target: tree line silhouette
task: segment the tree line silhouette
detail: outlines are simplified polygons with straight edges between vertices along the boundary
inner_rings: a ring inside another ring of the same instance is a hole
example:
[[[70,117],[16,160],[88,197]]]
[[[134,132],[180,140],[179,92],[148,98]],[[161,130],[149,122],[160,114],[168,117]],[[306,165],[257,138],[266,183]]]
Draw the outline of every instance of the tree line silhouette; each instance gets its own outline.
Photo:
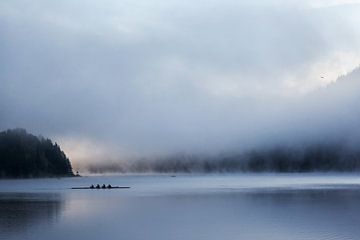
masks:
[[[71,163],[57,143],[53,143],[50,139],[46,139],[40,136],[38,137],[28,133],[23,129],[13,129],[0,132],[0,178],[17,178],[40,177],[70,176],[74,176],[72,170]]]

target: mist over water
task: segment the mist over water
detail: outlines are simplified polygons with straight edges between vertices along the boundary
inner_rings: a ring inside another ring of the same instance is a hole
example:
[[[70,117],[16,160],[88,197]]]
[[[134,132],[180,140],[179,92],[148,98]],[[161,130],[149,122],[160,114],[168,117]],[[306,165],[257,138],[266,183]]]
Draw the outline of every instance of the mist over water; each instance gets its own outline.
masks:
[[[0,133],[0,177],[75,176],[72,172],[81,174],[71,178],[0,179],[0,240],[94,239],[157,240],[358,240],[360,236],[360,107],[360,0],[195,0],[191,1],[173,0],[110,0],[12,1],[0,1]],[[96,184],[126,187],[99,189],[89,187]]]

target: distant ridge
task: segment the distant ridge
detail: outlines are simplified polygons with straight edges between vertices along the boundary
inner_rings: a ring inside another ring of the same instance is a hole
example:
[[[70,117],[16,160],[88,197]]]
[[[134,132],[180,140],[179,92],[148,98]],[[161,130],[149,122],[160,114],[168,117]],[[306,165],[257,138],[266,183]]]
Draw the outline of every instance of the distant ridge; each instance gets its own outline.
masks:
[[[19,178],[42,177],[74,176],[70,162],[63,151],[62,151],[57,143],[53,143],[50,139],[46,139],[42,137],[38,137],[28,133],[23,129],[18,128],[0,132],[0,178]]]

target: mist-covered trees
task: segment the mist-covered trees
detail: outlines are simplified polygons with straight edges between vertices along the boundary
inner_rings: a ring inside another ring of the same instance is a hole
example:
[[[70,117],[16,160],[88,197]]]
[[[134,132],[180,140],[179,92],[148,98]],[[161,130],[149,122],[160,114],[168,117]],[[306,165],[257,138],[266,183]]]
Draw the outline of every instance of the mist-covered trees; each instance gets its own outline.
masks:
[[[338,143],[318,143],[308,144],[304,146],[279,146],[271,148],[254,150],[242,153],[225,153],[213,156],[177,154],[161,158],[153,159],[141,159],[128,162],[95,165],[89,166],[88,170],[93,173],[114,172],[120,172],[124,173],[129,172],[146,173],[144,172],[167,173],[226,173],[249,172],[332,172],[345,172],[360,171],[360,151],[355,148],[349,148],[342,144]]]
[[[14,129],[0,132],[0,178],[35,177],[71,176],[73,176],[72,168],[69,160],[64,153],[56,143],[54,144],[50,139],[46,139],[42,137],[38,137],[28,133],[23,129]]]
[[[244,163],[248,171],[254,171],[259,172],[263,171],[286,172],[310,172],[319,171],[323,172],[334,171],[360,171],[360,152],[355,149],[346,147],[338,143],[329,144],[323,143],[321,144],[313,144],[302,147],[294,147],[290,148],[284,147],[279,147],[268,150],[259,151],[255,151],[247,154]]]

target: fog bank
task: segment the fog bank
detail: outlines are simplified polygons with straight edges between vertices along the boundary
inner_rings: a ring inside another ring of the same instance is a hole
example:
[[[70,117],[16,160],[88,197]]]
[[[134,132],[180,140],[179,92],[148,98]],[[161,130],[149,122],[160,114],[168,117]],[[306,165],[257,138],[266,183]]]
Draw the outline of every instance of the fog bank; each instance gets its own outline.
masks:
[[[280,145],[301,146],[306,143],[328,140],[341,141],[348,145],[357,146],[359,137],[358,125],[359,115],[356,105],[359,99],[359,70],[344,78],[337,78],[351,72],[360,65],[360,6],[358,1],[241,1],[194,1],[188,4],[178,0],[165,1],[76,1],[62,1],[55,3],[41,0],[31,4],[24,0],[0,2],[0,130],[21,127],[35,134],[41,134],[56,140],[63,148],[75,166],[106,165],[145,159],[160,159],[179,154],[184,155],[217,156],[223,153],[241,153]]]

